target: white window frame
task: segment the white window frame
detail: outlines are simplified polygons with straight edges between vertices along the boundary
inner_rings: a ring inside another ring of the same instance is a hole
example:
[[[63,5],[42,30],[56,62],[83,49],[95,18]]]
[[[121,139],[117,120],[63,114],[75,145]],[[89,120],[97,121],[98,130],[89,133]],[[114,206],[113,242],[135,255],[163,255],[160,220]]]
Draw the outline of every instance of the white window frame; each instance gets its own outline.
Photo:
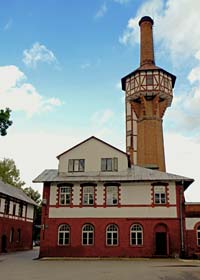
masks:
[[[200,225],[198,225],[197,229],[196,233],[197,231],[197,246],[199,246],[200,248]]]
[[[82,231],[82,246],[93,246],[94,244],[94,226],[90,224],[85,224],[84,226],[83,224]],[[91,244],[91,240],[92,238],[92,242]]]
[[[133,246],[142,246],[143,244],[143,227],[139,224],[133,224],[130,229],[130,245]],[[136,241],[134,242],[133,243],[133,238]]]
[[[72,188],[71,186],[63,185],[58,188],[60,188],[59,197],[59,204],[62,205],[69,205],[71,204],[72,192]]]
[[[166,190],[166,186],[162,186],[162,185],[160,186],[154,186],[154,204],[159,205],[165,205],[167,203]]]
[[[82,204],[85,205],[94,205],[94,197],[95,187],[93,186],[82,186]]]
[[[70,244],[70,226],[67,224],[61,224],[60,226],[59,224],[58,231],[58,245],[61,246],[66,246]],[[63,238],[60,237],[61,233],[63,236]],[[62,241],[62,242],[59,241],[63,240]]]
[[[107,185],[106,188],[106,205],[111,206],[113,206],[118,205],[119,201],[119,186],[115,185],[111,186]]]
[[[118,246],[119,242],[119,239],[118,226],[114,224],[109,224],[106,229],[106,245],[109,246]],[[107,241],[110,240],[109,242]],[[116,243],[115,241],[116,239]]]

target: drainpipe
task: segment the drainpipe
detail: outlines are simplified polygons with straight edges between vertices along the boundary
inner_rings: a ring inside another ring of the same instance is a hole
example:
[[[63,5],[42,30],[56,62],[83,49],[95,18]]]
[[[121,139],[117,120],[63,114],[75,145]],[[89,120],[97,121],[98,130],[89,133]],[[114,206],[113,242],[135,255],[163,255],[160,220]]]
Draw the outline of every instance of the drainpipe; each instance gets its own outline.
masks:
[[[183,196],[183,180],[181,185],[180,192],[180,209],[179,207],[180,211],[180,226],[181,242],[181,257],[184,257],[185,253],[184,235],[183,222],[183,209],[182,204],[183,200],[182,202],[183,198],[182,200]]]

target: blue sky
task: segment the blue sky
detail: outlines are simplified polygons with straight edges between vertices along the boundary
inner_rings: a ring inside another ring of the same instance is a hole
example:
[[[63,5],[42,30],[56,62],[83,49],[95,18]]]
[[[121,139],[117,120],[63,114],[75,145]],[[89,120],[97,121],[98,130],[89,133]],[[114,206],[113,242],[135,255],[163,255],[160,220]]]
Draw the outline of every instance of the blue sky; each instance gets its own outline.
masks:
[[[6,157],[13,158],[21,172],[21,176],[27,184],[41,190],[41,185],[34,185],[30,182],[45,168],[57,168],[56,156],[64,150],[90,136],[94,135],[124,150],[125,149],[124,94],[120,88],[120,79],[139,66],[139,32],[138,21],[141,16],[148,15],[154,18],[154,40],[156,64],[177,76],[174,92],[174,100],[164,117],[164,125],[167,171],[195,178],[196,181],[186,193],[186,198],[193,201],[200,200],[200,176],[198,168],[198,159],[200,155],[200,43],[200,27],[199,18],[200,2],[196,0],[165,0],[138,1],[134,0],[47,0],[43,1],[35,0],[9,0],[0,2],[0,34],[1,38],[0,53],[0,99],[2,108],[9,106],[12,110],[13,125],[8,131],[8,136],[0,138],[1,143],[0,150],[1,158]]]

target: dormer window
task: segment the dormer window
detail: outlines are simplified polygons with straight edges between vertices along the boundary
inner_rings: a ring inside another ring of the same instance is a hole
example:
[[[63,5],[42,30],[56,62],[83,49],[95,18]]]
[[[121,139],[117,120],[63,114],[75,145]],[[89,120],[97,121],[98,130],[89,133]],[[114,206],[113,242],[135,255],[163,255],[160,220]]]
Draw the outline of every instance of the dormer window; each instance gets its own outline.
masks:
[[[102,158],[101,161],[101,171],[118,171],[118,158]]]
[[[69,159],[68,166],[68,171],[71,172],[84,172],[85,168],[85,159]]]

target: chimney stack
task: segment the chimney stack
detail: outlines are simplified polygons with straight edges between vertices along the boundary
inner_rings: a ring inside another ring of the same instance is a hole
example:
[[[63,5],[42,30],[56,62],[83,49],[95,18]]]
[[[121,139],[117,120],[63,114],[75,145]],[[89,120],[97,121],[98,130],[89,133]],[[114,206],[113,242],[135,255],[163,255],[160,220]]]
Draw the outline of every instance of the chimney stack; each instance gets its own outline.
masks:
[[[154,23],[151,17],[147,16],[143,16],[139,22],[140,30],[140,67],[148,65],[155,65],[154,56],[153,36],[153,30],[152,32],[153,23]]]

